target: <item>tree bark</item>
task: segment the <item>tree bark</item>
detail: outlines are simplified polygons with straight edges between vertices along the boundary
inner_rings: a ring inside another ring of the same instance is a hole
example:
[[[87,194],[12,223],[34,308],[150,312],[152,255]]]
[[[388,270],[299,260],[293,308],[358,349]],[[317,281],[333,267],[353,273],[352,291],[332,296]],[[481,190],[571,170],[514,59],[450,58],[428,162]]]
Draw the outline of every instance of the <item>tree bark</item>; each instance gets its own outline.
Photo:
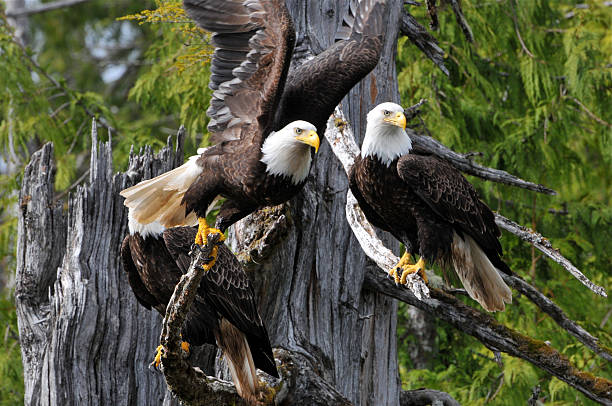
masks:
[[[366,269],[366,258],[345,220],[345,206],[348,181],[343,168],[325,142],[316,157],[309,181],[301,193],[285,205],[272,210],[266,209],[247,218],[234,227],[230,238],[234,251],[245,251],[251,262],[251,275],[256,279],[257,293],[261,299],[260,310],[267,324],[273,346],[311,355],[319,366],[319,374],[355,405],[398,405],[400,391],[396,349],[396,302],[382,295],[361,289]],[[365,132],[365,114],[382,101],[399,101],[395,67],[395,49],[401,9],[401,0],[389,0],[387,6],[389,11],[384,51],[376,69],[353,89],[340,105],[361,138]],[[287,4],[295,22],[298,34],[298,46],[303,52],[316,54],[329,46],[348,6],[349,1],[324,1],[288,0]],[[248,247],[257,246],[266,230],[283,234],[281,238],[266,238],[278,243],[264,259]],[[387,237],[388,245],[398,250],[398,243]]]
[[[93,149],[89,185],[80,188],[68,201],[67,210],[53,201],[53,146],[48,145],[34,155],[24,178],[21,202],[18,279],[16,291],[26,384],[26,404],[60,404],[77,400],[82,403],[153,404],[168,396],[160,374],[146,370],[159,336],[159,317],[139,306],[127,284],[119,263],[119,246],[126,231],[127,213],[117,192],[141,178],[153,176],[173,167],[182,160],[182,152],[173,153],[167,148],[161,154],[163,159],[153,159],[150,149],[141,157],[135,157],[127,173],[111,176],[111,148],[105,144]],[[274,233],[283,233],[282,241],[264,263],[252,266],[261,300],[260,309],[268,327],[273,345],[307,358],[320,378],[355,405],[398,405],[400,391],[395,338],[396,302],[383,295],[362,290],[366,259],[346,222],[345,206],[348,183],[342,167],[327,146],[323,145],[317,157],[308,185],[300,195],[283,207],[256,214],[234,230],[235,241],[249,237],[239,232],[251,226],[256,236],[276,213],[282,214]],[[343,102],[344,111],[362,135],[365,128],[365,112],[378,103],[389,100],[399,101],[394,58],[402,0],[390,0],[385,49],[376,71],[359,84]],[[296,24],[301,51],[316,54],[329,46],[350,2],[290,0],[288,6]],[[387,238],[387,245],[398,248],[398,244]]]
[[[52,144],[47,144],[33,156],[25,171],[21,192],[17,252],[16,305],[24,371],[26,405],[111,404],[178,404],[168,392],[161,373],[147,369],[159,340],[161,319],[156,312],[149,311],[137,303],[120,264],[120,244],[127,231],[127,213],[118,192],[133,183],[169,170],[183,161],[182,142],[178,143],[176,152],[169,145],[154,157],[149,147],[140,156],[133,156],[127,173],[113,175],[110,143],[98,143],[94,124],[89,184],[80,187],[66,204],[54,200],[54,165]],[[212,372],[215,351],[196,351],[197,364],[203,369]]]

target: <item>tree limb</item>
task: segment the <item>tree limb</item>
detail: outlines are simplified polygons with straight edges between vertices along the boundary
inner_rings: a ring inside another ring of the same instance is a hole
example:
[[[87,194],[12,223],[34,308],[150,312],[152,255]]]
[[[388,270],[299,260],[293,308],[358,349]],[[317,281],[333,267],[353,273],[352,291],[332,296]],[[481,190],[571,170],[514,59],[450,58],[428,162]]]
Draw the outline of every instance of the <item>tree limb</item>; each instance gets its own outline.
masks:
[[[61,8],[69,7],[90,1],[91,0],[59,0],[49,3],[45,3],[38,5],[26,8],[16,9],[6,13],[7,17],[12,18],[31,15],[34,14],[41,13]]]
[[[420,300],[407,289],[399,289],[376,270],[367,271],[364,283],[364,288],[383,293],[428,312],[449,323],[458,329],[476,338],[493,351],[500,351],[525,360],[546,371],[578,390],[590,398],[603,404],[612,405],[612,382],[604,378],[594,376],[576,369],[567,358],[552,347],[541,341],[533,339],[498,323],[493,317],[468,306],[464,304],[454,297],[438,289],[431,289],[431,298]]]
[[[463,13],[460,5],[458,0],[449,0],[454,13],[456,17],[456,20],[462,31],[466,39],[470,42],[474,42],[474,39],[472,31]]]
[[[406,129],[414,145],[424,149],[441,158],[447,161],[461,171],[474,176],[487,180],[550,195],[556,195],[557,192],[540,184],[536,184],[519,178],[502,170],[481,166],[463,155],[453,151],[438,141],[428,136],[418,134],[412,130]]]
[[[418,389],[414,390],[402,391],[400,395],[400,406],[426,406],[430,405],[435,406],[462,406],[453,398],[448,393],[436,390],[426,389]]]
[[[405,36],[415,45],[444,72],[444,74],[448,76],[449,72],[444,63],[444,50],[439,47],[437,39],[428,32],[408,11],[404,10],[400,22],[400,33]]]
[[[548,257],[561,265],[573,276],[589,289],[600,296],[607,297],[607,294],[604,288],[595,284],[591,281],[567,259],[561,255],[559,251],[553,247],[549,240],[538,233],[526,227],[522,226],[507,218],[495,212],[495,218],[496,224],[504,230],[508,231],[534,246]]]

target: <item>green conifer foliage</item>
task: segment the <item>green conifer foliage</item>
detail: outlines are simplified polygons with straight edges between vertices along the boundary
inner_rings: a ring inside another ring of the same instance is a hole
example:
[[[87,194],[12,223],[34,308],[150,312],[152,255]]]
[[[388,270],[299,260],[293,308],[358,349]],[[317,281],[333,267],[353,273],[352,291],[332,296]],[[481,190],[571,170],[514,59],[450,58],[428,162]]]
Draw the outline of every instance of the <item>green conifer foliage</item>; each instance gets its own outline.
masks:
[[[576,2],[516,1],[487,2],[468,0],[461,2],[464,13],[474,32],[475,43],[466,42],[450,8],[440,7],[440,31],[434,33],[446,53],[445,63],[451,73],[448,78],[405,39],[401,39],[398,48],[399,82],[403,104],[408,106],[423,98],[429,99],[421,117],[427,128],[414,122],[420,128],[459,152],[479,151],[484,155],[473,158],[482,164],[506,170],[528,180],[544,184],[559,192],[557,196],[547,196],[471,178],[490,207],[551,238],[553,245],[597,283],[609,288],[612,284],[609,254],[612,240],[611,177],[612,70],[610,66],[612,51],[612,8],[599,1],[588,1],[585,8],[574,8]],[[586,400],[566,385],[525,362],[504,356],[501,368],[494,360],[493,353],[474,340],[462,335],[439,322],[435,366],[429,371],[411,370],[408,360],[402,360],[402,378],[406,388],[431,387],[451,392],[462,404],[525,404],[534,386],[540,385],[547,404],[575,404],[576,396],[586,404]],[[542,257],[539,252],[505,233],[502,239],[506,260],[512,269],[532,283],[564,309],[568,315],[609,346],[612,341],[610,321],[602,322],[612,307],[611,300],[598,297],[583,287],[558,265]],[[515,294],[514,303],[496,318],[507,325],[561,349],[577,366],[608,378],[612,377],[612,368],[562,330],[527,300]],[[425,26],[427,16],[422,9],[410,8]],[[401,318],[398,326],[401,335],[403,330]]]

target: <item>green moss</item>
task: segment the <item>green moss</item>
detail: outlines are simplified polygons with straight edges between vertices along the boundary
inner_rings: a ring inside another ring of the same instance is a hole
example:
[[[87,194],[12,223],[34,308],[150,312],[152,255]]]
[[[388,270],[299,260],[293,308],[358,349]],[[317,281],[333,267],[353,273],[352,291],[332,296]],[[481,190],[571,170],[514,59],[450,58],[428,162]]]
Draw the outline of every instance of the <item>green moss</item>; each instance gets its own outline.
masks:
[[[578,371],[573,368],[573,374],[580,379],[585,387],[590,387],[593,393],[597,394],[597,395],[608,399],[612,398],[612,381],[601,377],[598,377],[588,372]]]

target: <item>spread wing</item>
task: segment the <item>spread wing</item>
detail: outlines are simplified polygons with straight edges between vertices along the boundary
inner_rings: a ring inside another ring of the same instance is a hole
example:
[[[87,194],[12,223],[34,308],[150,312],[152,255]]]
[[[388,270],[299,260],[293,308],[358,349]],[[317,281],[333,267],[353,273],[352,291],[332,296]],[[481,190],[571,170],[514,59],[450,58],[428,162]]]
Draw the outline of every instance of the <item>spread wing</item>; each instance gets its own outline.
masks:
[[[336,43],[322,53],[291,71],[288,78],[275,125],[278,129],[297,119],[305,120],[315,125],[320,133],[324,132],[327,119],[346,94],[377,65],[382,50],[385,27],[384,18],[386,11],[385,0],[363,0],[359,2],[353,0],[336,37]]]
[[[208,113],[210,120],[208,128],[213,138],[217,142],[248,137],[260,137],[243,141],[262,143],[275,112],[284,86],[292,52],[295,41],[295,29],[283,0],[183,0],[186,13],[200,26],[213,34],[211,40],[215,48],[211,63],[210,88],[214,90]],[[243,128],[255,124],[259,131],[243,131]]]
[[[501,234],[495,222],[493,213],[480,199],[475,189],[458,171],[449,164],[435,157],[411,154],[403,155],[398,161],[397,168],[399,175],[432,210],[449,222],[457,225],[459,229],[469,234],[488,253],[502,255],[502,250],[498,238]]]

